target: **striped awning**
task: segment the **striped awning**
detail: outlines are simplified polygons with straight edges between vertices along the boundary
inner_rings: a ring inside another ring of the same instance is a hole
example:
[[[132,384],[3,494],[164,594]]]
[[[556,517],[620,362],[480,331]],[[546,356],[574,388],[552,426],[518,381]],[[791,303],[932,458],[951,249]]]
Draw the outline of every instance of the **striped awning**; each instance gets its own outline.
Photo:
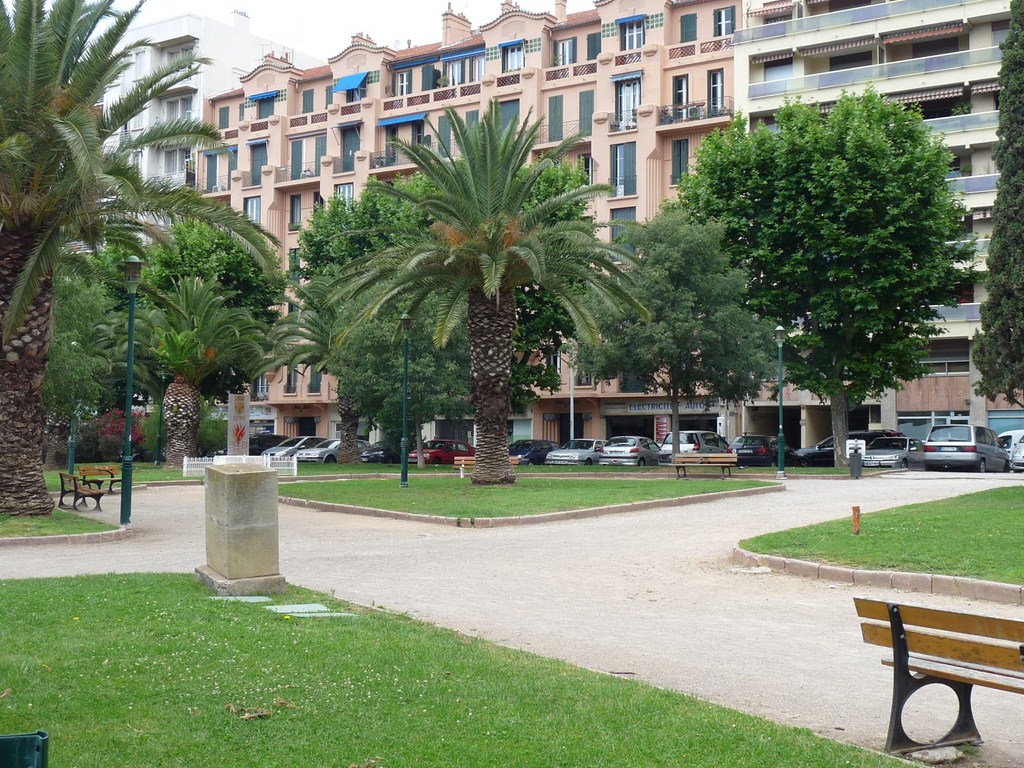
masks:
[[[896,94],[889,94],[885,97],[890,101],[903,104],[907,104],[938,100],[963,96],[964,90],[962,86],[957,86],[953,87],[946,87]]]
[[[997,81],[982,82],[984,83],[972,84],[970,87],[972,94],[993,92],[1000,91],[1002,88],[1001,84]]]
[[[747,11],[747,15],[756,17],[761,16],[765,17],[784,14],[792,11],[794,4],[793,0],[780,0],[782,1],[768,3],[758,8],[754,8]]]
[[[882,40],[883,44],[894,44],[911,41],[942,37],[958,34],[964,30],[964,23],[953,23],[930,27],[899,33],[882,34]]]
[[[800,52],[802,56],[807,57],[868,46],[874,44],[874,37],[864,37],[850,40],[838,41],[802,49]]]
[[[764,63],[781,60],[790,59],[794,56],[792,51],[779,52],[756,55],[751,57],[751,61],[754,63]]]

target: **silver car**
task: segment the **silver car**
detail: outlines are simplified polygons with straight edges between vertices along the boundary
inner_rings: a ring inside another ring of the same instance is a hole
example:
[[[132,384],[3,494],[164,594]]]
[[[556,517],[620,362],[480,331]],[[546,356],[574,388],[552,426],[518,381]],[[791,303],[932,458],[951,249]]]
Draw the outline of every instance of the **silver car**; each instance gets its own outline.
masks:
[[[546,465],[574,465],[578,464],[591,465],[599,461],[604,444],[604,440],[586,439],[574,439],[559,448],[548,453],[545,460]]]
[[[325,439],[313,446],[298,450],[295,454],[296,462],[315,462],[327,464],[337,463],[341,443],[341,439]],[[368,444],[362,440],[356,440],[356,450],[361,453],[368,448]]]
[[[660,448],[656,442],[649,438],[641,436],[617,436],[608,440],[603,447],[599,461],[600,465],[658,466]]]
[[[862,459],[862,467],[887,467],[905,469],[912,467],[920,468],[924,462],[924,445],[919,439],[908,437],[878,437],[869,443]]]
[[[1009,470],[1009,457],[1006,451],[998,445],[998,439],[994,431],[986,427],[966,424],[933,425],[924,444],[924,465],[926,470],[944,469],[963,470],[971,470],[979,472]]]
[[[722,437],[714,432],[706,431],[680,431],[679,436],[679,453],[727,453],[730,444]],[[671,464],[673,453],[673,434],[669,433],[660,444],[660,456],[659,460],[661,464]]]
[[[275,446],[262,451],[262,455],[271,456],[290,456],[294,454],[299,450],[303,448],[310,448],[323,440],[323,438],[314,436],[303,436],[290,438]]]

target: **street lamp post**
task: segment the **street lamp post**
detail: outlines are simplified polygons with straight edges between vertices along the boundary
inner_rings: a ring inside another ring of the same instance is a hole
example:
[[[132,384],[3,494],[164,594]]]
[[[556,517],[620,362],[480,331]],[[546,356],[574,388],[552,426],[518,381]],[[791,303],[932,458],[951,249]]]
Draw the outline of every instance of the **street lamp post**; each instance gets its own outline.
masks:
[[[134,330],[137,287],[141,277],[142,261],[132,254],[124,261],[124,278],[129,301],[128,308],[128,339],[125,394],[125,422],[121,492],[120,525],[128,528],[131,524],[131,506],[133,461],[131,443],[131,431],[133,388],[134,342]]]
[[[403,333],[403,372],[401,460],[400,488],[408,488],[408,451],[409,447],[408,402],[409,360],[409,332],[411,325],[411,316],[407,313],[403,313],[401,320],[401,325]]]
[[[783,425],[783,362],[782,353],[785,336],[785,330],[781,325],[776,327],[773,334],[777,345],[778,359],[778,435],[777,453],[778,461],[777,480],[786,480],[785,465],[785,439]]]

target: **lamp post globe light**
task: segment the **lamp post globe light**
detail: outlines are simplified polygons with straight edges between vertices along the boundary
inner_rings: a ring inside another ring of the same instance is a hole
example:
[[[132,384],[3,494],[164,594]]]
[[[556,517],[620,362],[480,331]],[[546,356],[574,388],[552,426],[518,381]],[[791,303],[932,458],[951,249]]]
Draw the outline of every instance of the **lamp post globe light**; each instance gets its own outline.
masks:
[[[777,457],[778,461],[777,480],[786,480],[785,465],[785,439],[783,425],[783,360],[782,356],[783,344],[786,334],[785,329],[780,325],[774,329],[773,335],[777,345],[778,361],[778,388],[777,392],[778,408],[778,430]]]
[[[408,404],[409,358],[409,332],[411,325],[411,316],[407,313],[402,313],[401,324],[403,335],[403,376],[402,399],[402,420],[400,488],[408,488],[408,452],[409,447]]]
[[[141,277],[142,261],[132,254],[124,261],[124,278],[129,301],[128,308],[128,338],[124,413],[125,417],[124,443],[122,462],[122,483],[120,517],[120,526],[129,527],[131,523],[132,479],[133,462],[131,442],[131,431],[133,388],[134,343],[134,330],[137,287]]]

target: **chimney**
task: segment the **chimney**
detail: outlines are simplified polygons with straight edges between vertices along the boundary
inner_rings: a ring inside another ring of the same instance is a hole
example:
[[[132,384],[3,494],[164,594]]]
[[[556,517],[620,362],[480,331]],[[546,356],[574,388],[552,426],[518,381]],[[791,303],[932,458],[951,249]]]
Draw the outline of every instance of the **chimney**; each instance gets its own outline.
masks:
[[[361,45],[374,46],[375,44],[372,38],[362,32],[357,32],[351,36],[351,45]]]
[[[509,0],[502,0],[501,7],[501,15],[517,10],[519,10],[518,4]]]
[[[449,4],[448,9],[442,15],[442,45],[451,45],[467,38],[471,36],[472,32],[471,24],[465,16],[456,13],[451,10],[451,5]]]
[[[566,21],[567,11],[567,0],[555,0],[555,12],[556,22],[561,23]]]

